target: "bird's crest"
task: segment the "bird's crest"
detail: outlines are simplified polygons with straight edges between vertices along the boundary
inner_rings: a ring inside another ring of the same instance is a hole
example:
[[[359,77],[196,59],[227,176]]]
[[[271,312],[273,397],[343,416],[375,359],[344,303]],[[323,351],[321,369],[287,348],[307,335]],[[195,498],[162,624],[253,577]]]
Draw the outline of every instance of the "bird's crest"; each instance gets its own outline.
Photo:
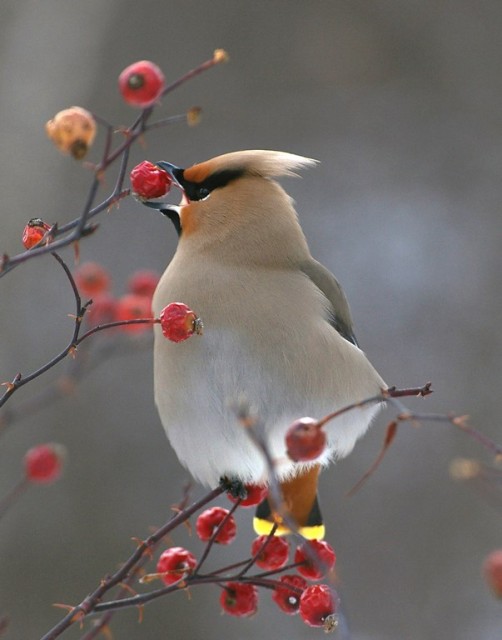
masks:
[[[212,174],[223,171],[229,171],[242,172],[242,175],[254,175],[264,177],[297,176],[296,170],[313,166],[319,162],[315,160],[286,152],[267,150],[244,150],[225,154],[185,169],[184,174],[185,179],[199,183]]]

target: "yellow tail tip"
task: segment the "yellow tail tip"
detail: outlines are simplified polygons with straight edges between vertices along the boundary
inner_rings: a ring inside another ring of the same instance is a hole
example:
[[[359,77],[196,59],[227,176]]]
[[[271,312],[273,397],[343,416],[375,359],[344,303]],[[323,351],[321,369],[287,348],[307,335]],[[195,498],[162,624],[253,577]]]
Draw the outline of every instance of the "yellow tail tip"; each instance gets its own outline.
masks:
[[[320,540],[324,538],[325,534],[325,526],[322,524],[319,525],[309,526],[300,526],[297,531],[305,538],[310,540],[315,539]],[[270,535],[275,523],[269,520],[256,517],[253,518],[253,525],[254,531],[259,535]],[[283,525],[279,525],[273,534],[277,536],[282,536],[291,534],[291,530],[287,527]]]

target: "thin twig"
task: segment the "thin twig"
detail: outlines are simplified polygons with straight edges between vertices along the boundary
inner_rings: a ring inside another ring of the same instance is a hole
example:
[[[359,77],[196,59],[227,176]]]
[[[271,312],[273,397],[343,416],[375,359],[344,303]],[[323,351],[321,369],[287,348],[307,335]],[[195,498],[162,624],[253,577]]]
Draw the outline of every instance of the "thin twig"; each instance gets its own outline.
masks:
[[[75,298],[76,308],[73,333],[71,340],[63,350],[42,366],[28,375],[17,374],[11,382],[5,383],[6,390],[0,398],[0,407],[2,407],[13,394],[21,387],[42,375],[55,366],[70,354],[74,354],[76,349],[84,340],[98,332],[114,327],[138,324],[154,324],[160,320],[152,318],[136,319],[121,321],[117,321],[95,326],[80,337],[82,321],[90,301],[83,305],[74,278],[64,260],[57,253],[52,252],[53,257],[57,260],[62,267],[70,283]]]
[[[167,117],[149,124],[145,128],[145,133],[155,129],[160,128],[179,122],[187,122],[188,116],[185,112],[184,114],[179,114]]]
[[[271,530],[262,544],[258,550],[238,574],[240,578],[244,577],[251,567],[255,564],[257,559],[260,555],[265,549],[267,547],[278,528],[278,524],[279,523],[275,522]]]
[[[125,598],[130,591],[130,587],[144,566],[150,559],[150,555],[154,548],[161,542],[162,537],[156,542],[152,544],[147,555],[146,552],[140,559],[134,568],[122,582],[122,587],[118,593],[117,600]],[[96,621],[92,629],[82,636],[81,640],[93,640],[98,637],[103,630],[107,628],[115,612],[111,610],[105,613],[100,620]],[[190,493],[191,485],[190,483],[185,486],[182,499],[174,508],[176,512],[182,512],[187,507]]]
[[[132,349],[151,347],[151,342],[139,342],[135,340],[128,340],[123,336],[114,336],[114,340],[101,343],[98,350],[93,353],[91,359],[88,358],[88,351],[83,347],[79,349],[79,357],[71,360],[69,370],[57,378],[46,387],[36,394],[26,397],[24,401],[18,404],[15,409],[5,408],[0,415],[0,438],[13,423],[18,420],[34,414],[58,399],[70,395],[83,377],[93,371],[104,362],[108,362],[112,356],[124,356],[129,355]]]
[[[96,605],[94,609],[94,613],[136,606],[141,606],[175,591],[179,591],[180,586],[176,583],[159,589],[120,600],[110,601]],[[266,588],[273,589],[284,585],[279,580],[270,580],[253,576],[241,578],[238,575],[225,577],[225,582],[234,582],[236,581]],[[183,588],[188,588],[203,584],[215,584],[223,587],[221,577],[212,576],[212,575],[205,576],[193,575],[182,581]]]
[[[18,373],[10,383],[4,383],[7,388],[0,400],[0,407],[21,387],[37,378],[53,367],[66,357],[75,347],[78,337],[82,320],[86,310],[86,305],[82,305],[81,299],[73,277],[68,267],[61,257],[57,253],[52,252],[53,257],[57,260],[62,267],[70,283],[75,298],[76,310],[74,318],[74,325],[72,337],[67,346],[58,354],[38,369],[25,376]]]
[[[143,556],[159,541],[180,524],[186,521],[191,515],[210,502],[225,490],[221,487],[217,487],[187,508],[173,517],[164,525],[142,542],[121,568],[111,576],[104,578],[98,587],[87,596],[79,605],[72,607],[67,615],[41,638],[41,640],[53,640],[61,635],[61,633],[74,623],[92,612],[104,611],[104,607],[97,607],[103,595],[126,578]]]
[[[30,485],[30,481],[25,477],[24,477],[15,485],[12,488],[0,501],[0,520],[9,509],[19,498],[27,489]]]

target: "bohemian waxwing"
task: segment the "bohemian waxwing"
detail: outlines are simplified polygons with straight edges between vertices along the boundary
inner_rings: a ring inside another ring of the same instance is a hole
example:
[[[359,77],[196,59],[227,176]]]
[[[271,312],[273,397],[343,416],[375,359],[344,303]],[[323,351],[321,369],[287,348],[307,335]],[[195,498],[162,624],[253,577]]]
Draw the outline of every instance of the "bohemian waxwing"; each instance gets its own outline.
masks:
[[[160,281],[152,302],[156,317],[169,302],[184,302],[201,317],[205,334],[176,344],[164,339],[158,324],[155,328],[154,365],[155,400],[167,435],[182,464],[202,483],[214,488],[224,477],[234,482],[260,484],[267,482],[267,466],[263,456],[237,418],[234,403],[244,398],[258,418],[261,434],[274,461],[287,509],[307,538],[322,538],[324,529],[317,499],[317,481],[320,468],[332,460],[349,454],[380,408],[376,404],[347,413],[327,424],[328,446],[317,460],[309,463],[293,463],[286,454],[285,433],[293,421],[304,416],[319,418],[339,408],[375,395],[387,386],[357,344],[346,298],[336,278],[311,255],[290,197],[273,178],[294,175],[296,170],[314,165],[316,161],[293,154],[264,150],[251,150],[225,154],[183,170],[165,162],[158,163],[184,192],[180,207],[154,205],[173,220],[180,236],[177,250]],[[254,522],[258,534],[270,532],[272,516],[267,502],[259,506]]]

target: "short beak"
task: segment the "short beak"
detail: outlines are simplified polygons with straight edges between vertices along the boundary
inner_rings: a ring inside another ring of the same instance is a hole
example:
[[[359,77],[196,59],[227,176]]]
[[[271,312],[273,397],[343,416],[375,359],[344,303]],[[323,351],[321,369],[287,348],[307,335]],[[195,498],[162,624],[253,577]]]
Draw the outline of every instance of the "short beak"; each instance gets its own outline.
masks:
[[[183,174],[183,169],[180,168],[168,162],[160,161],[155,164],[167,173],[171,177],[173,181],[180,189],[184,190],[180,180],[182,180]]]
[[[176,205],[155,201],[141,200],[142,204],[150,208],[157,210],[167,217],[172,221],[178,235],[181,236],[180,210],[188,201],[185,195],[184,188],[180,182],[183,175],[183,170],[175,165],[164,161],[156,162],[156,166],[157,166],[167,173],[171,178],[174,184],[182,190],[183,194],[181,205]]]
[[[173,205],[165,203],[149,201],[142,201],[142,204],[150,208],[154,209],[158,211],[171,220],[176,230],[178,236],[182,235],[181,234],[181,229],[180,212],[181,206]]]

